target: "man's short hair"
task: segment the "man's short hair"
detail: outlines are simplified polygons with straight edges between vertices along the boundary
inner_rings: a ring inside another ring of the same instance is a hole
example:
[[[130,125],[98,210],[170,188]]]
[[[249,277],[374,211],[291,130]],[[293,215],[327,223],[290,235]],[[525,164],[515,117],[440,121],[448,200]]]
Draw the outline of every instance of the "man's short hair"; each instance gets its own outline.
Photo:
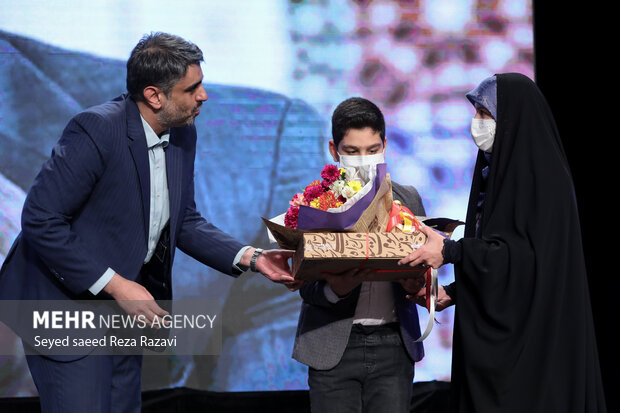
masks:
[[[144,101],[143,90],[148,86],[157,86],[168,97],[175,83],[185,76],[189,66],[193,64],[199,64],[203,59],[202,51],[195,45],[177,36],[165,33],[155,32],[144,36],[133,49],[127,63],[127,73],[126,84],[128,93],[136,101]]]
[[[367,99],[359,97],[354,97],[345,100],[338,105],[334,111],[332,117],[332,136],[334,143],[337,147],[349,129],[363,129],[368,126],[374,131],[379,133],[382,141],[385,142],[385,121],[382,113],[376,105]]]

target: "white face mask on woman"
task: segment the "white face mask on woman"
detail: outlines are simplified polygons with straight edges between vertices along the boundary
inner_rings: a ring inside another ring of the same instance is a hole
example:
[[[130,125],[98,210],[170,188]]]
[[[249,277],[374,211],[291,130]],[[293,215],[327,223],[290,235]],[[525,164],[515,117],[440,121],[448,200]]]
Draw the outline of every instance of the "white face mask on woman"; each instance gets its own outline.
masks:
[[[484,152],[491,153],[494,141],[496,129],[496,123],[494,119],[479,119],[473,118],[471,125],[471,134],[474,141],[477,146]]]

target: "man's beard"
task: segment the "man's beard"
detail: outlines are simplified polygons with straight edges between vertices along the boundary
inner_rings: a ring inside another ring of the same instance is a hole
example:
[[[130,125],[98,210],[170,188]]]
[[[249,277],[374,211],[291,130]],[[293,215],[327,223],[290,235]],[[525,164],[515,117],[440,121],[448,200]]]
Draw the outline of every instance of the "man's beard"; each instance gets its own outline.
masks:
[[[189,115],[171,100],[168,100],[157,115],[158,122],[162,127],[166,128],[186,126],[192,125],[196,116],[196,110],[202,105],[199,103],[194,107]]]

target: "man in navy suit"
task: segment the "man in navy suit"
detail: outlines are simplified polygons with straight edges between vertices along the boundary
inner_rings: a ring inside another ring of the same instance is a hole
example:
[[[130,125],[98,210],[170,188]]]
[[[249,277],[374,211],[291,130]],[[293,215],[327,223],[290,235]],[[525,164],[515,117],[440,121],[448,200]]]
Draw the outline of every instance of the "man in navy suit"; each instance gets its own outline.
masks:
[[[158,33],[144,36],[132,52],[127,64],[127,94],[78,114],[68,123],[49,160],[44,163],[27,196],[22,213],[22,231],[11,248],[0,271],[0,300],[71,300],[113,297],[129,314],[145,316],[149,321],[167,314],[154,299],[172,299],[171,273],[176,247],[197,260],[226,274],[238,275],[249,268],[294,290],[298,284],[290,275],[287,261],[292,252],[280,250],[263,250],[244,245],[205,220],[196,209],[194,198],[194,163],[196,148],[196,130],[193,123],[207,97],[200,65],[203,57],[199,47],[176,36]],[[28,364],[39,393],[43,412],[77,412],[140,411],[140,382],[141,356],[128,355],[45,356],[33,354],[30,343],[24,342]]]
[[[422,343],[414,341],[421,336],[416,306],[405,296],[417,293],[422,285],[420,279],[407,279],[400,282],[364,281],[366,270],[354,270],[341,274],[324,273],[324,279],[306,284],[299,289],[303,300],[292,357],[308,366],[311,412],[409,412],[415,361],[421,360],[424,354]],[[374,103],[362,98],[349,98],[337,106],[332,117],[332,140],[328,146],[335,162],[339,162],[341,167],[363,169],[383,162],[386,144],[384,116]],[[415,215],[424,216],[425,212],[418,191],[413,186],[405,186],[392,182],[393,198],[409,208]]]

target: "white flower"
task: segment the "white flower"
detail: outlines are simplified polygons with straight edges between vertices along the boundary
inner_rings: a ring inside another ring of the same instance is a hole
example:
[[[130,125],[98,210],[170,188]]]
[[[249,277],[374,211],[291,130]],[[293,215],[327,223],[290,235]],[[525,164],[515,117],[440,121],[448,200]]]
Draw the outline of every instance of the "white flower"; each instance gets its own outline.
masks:
[[[344,198],[349,199],[354,196],[356,192],[353,188],[349,186],[345,186],[342,190],[342,193],[341,193]]]
[[[342,190],[344,189],[346,185],[344,181],[342,180],[338,180],[333,182],[330,186],[330,190],[334,193],[335,198],[337,198],[342,194]]]

